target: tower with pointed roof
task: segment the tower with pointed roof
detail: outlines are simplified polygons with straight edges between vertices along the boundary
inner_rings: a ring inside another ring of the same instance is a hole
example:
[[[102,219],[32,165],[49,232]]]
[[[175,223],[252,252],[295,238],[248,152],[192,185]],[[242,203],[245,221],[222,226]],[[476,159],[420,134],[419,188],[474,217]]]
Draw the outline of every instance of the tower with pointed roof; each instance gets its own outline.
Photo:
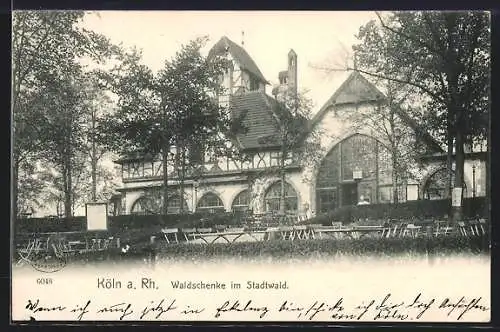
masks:
[[[220,104],[227,106],[231,97],[235,95],[240,95],[254,91],[261,91],[265,93],[266,87],[269,83],[264,76],[256,64],[248,53],[243,47],[232,41],[224,35],[212,48],[209,52],[209,59],[216,56],[221,56],[226,58],[230,64],[228,69],[221,79],[221,83],[222,87],[221,92],[218,97]]]
[[[272,93],[275,98],[279,98],[285,95],[297,96],[298,85],[297,80],[297,56],[296,52],[291,48],[287,56],[287,70],[279,72],[278,77],[279,81],[279,85],[274,87]]]

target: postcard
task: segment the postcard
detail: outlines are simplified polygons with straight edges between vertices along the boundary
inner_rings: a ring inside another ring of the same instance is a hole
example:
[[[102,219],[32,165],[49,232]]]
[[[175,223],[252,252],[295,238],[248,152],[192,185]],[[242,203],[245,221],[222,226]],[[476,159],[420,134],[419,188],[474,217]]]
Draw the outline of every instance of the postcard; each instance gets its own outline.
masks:
[[[12,12],[12,120],[11,324],[129,322],[242,322],[357,323],[489,323],[491,318],[490,142],[490,13],[482,11],[383,11],[20,11]]]

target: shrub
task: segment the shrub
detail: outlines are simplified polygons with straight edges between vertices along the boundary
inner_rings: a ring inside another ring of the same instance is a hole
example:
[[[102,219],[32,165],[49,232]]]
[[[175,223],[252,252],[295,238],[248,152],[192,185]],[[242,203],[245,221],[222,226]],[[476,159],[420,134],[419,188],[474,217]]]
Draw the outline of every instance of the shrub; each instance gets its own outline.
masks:
[[[409,221],[415,223],[421,223],[428,219],[442,218],[450,212],[451,200],[418,200],[416,201],[410,201],[394,204],[377,204],[353,206],[344,206],[336,209],[332,212],[321,214],[303,223],[330,225],[332,221],[347,223],[355,222],[359,220],[365,221],[366,219],[377,220],[390,220],[392,219]],[[474,198],[465,198],[463,204],[464,218],[473,218],[477,216],[487,217],[485,205],[486,202],[484,197],[478,197]]]

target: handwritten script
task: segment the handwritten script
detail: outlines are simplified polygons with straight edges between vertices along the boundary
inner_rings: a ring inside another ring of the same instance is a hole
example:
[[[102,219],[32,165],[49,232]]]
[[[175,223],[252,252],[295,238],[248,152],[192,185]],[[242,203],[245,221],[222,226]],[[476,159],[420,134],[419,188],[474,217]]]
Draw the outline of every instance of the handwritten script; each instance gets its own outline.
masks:
[[[180,320],[236,320],[241,319],[258,321],[267,319],[289,321],[422,321],[428,319],[435,321],[440,319],[460,321],[467,320],[471,315],[485,312],[489,313],[490,309],[481,297],[473,298],[460,297],[452,298],[429,298],[420,293],[409,299],[403,301],[389,293],[382,297],[364,300],[359,303],[350,303],[347,299],[340,297],[330,301],[313,300],[309,303],[298,303],[285,299],[276,304],[269,304],[259,299],[229,299],[204,307],[199,305],[183,303],[174,298],[166,298],[150,301],[145,305],[139,305],[124,301],[119,301],[103,305],[94,302],[90,299],[83,300],[80,304],[43,303],[38,299],[28,299],[25,308],[31,318],[37,320],[51,320],[57,314],[58,319],[71,320]]]

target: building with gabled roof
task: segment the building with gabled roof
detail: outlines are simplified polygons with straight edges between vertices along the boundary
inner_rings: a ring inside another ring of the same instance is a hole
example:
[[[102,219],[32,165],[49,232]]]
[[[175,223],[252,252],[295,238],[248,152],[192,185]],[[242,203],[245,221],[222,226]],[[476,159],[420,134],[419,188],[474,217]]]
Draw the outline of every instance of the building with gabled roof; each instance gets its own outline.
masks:
[[[286,158],[285,209],[299,216],[323,213],[345,205],[356,205],[359,201],[374,203],[389,203],[395,201],[393,187],[397,187],[398,201],[441,198],[445,195],[442,175],[443,163],[435,158],[427,162],[415,166],[417,175],[412,178],[401,179],[394,186],[390,152],[383,136],[369,128],[350,123],[343,115],[355,112],[370,113],[385,102],[385,95],[359,72],[352,72],[309,121],[304,120],[304,143],[313,131],[321,137],[320,160],[316,165],[303,166],[300,153],[292,153]],[[287,69],[278,73],[279,85],[272,90],[272,97],[266,93],[267,80],[246,50],[224,36],[210,50],[208,57],[222,56],[231,62],[229,68],[221,79],[222,91],[218,96],[218,102],[229,108],[232,114],[242,120],[245,132],[237,135],[235,142],[246,159],[237,161],[230,158],[205,158],[203,166],[195,170],[188,170],[183,182],[184,193],[180,195],[179,179],[175,169],[169,168],[168,180],[171,194],[168,207],[169,213],[178,213],[181,200],[188,211],[208,210],[213,211],[228,211],[250,209],[255,213],[260,213],[279,210],[281,183],[276,173],[266,171],[277,167],[280,159],[280,142],[266,139],[275,134],[281,117],[276,113],[276,96],[285,91],[298,93],[297,54],[292,50],[286,55]],[[162,186],[162,164],[160,158],[139,155],[126,156],[117,162],[122,165],[121,210],[123,214],[160,213],[159,199],[147,194]],[[443,154],[443,148],[401,109],[400,119],[415,133],[429,155]],[[472,163],[466,163],[466,196],[484,195],[485,171],[471,176]],[[477,169],[484,169],[484,162]]]

